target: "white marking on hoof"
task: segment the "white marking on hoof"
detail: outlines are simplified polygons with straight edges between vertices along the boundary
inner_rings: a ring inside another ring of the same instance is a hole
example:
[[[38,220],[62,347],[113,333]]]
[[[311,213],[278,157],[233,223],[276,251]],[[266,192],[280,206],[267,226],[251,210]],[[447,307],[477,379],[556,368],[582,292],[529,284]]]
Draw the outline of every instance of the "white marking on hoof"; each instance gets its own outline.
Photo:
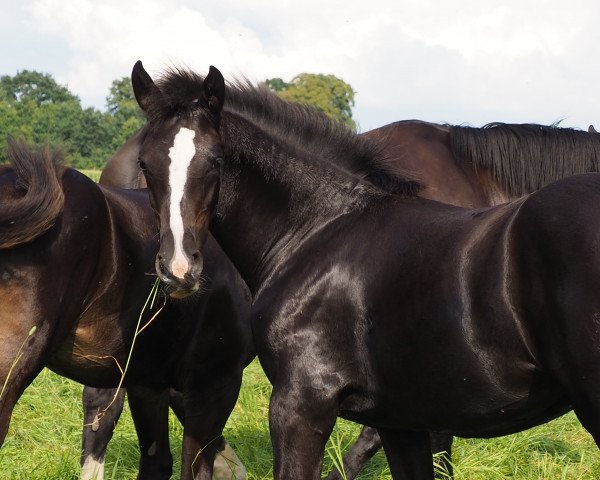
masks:
[[[181,203],[184,193],[185,186],[187,179],[188,168],[196,152],[196,148],[194,143],[195,131],[182,127],[175,136],[173,145],[169,150],[170,165],[169,166],[169,184],[170,192],[169,217],[170,227],[174,240],[174,250],[170,265],[171,271],[177,278],[183,279],[189,268],[189,263],[183,249],[183,241],[184,231],[181,207]]]
[[[86,458],[82,467],[81,474],[81,480],[104,480],[104,459],[98,460],[95,459],[90,455],[86,457]]]
[[[213,468],[213,480],[245,480],[247,476],[247,471],[237,455],[228,443],[226,441],[224,450],[221,452],[217,452]]]

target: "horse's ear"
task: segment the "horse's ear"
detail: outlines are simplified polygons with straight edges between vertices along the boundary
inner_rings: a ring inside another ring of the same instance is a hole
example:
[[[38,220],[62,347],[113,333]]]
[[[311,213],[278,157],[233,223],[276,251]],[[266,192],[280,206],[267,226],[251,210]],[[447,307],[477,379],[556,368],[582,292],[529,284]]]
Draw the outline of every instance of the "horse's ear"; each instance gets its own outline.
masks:
[[[138,104],[144,112],[148,112],[150,98],[154,95],[160,94],[160,91],[144,68],[141,61],[139,59],[134,65],[131,76],[133,91]]]
[[[598,133],[597,131],[591,123],[588,128],[588,132],[591,133]]]
[[[208,75],[206,77],[203,83],[203,92],[202,90],[203,103],[210,113],[214,115],[218,115],[222,109],[225,98],[225,82],[223,76],[219,70],[213,66],[210,66]]]

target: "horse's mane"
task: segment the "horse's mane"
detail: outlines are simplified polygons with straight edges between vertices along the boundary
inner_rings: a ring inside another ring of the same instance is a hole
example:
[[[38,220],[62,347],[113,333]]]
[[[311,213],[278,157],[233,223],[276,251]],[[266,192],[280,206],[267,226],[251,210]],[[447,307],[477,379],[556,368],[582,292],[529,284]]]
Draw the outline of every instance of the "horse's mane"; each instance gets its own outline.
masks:
[[[415,196],[421,187],[417,181],[398,177],[388,165],[381,146],[376,142],[358,135],[340,122],[334,120],[312,106],[284,101],[263,85],[256,86],[245,80],[227,84],[224,111],[236,114],[259,128],[273,139],[303,153],[309,157],[321,159],[367,181],[382,190],[390,193]],[[197,112],[195,101],[199,96],[204,77],[188,70],[174,69],[166,71],[156,82],[160,94],[150,99],[148,111],[150,121],[164,121],[174,116],[190,116]]]
[[[462,126],[450,126],[451,149],[455,158],[471,164],[475,169],[486,169],[491,171],[494,176],[511,195],[517,196],[532,192],[552,182],[574,174],[600,171],[600,134],[568,128],[561,128],[556,125],[490,123],[481,128]]]
[[[60,180],[62,169],[60,155],[46,148],[35,150],[22,141],[10,140],[7,155],[9,163],[0,171],[2,175],[14,172],[17,181],[11,182],[9,195],[0,206],[0,249],[11,248],[24,243],[30,242],[51,228],[62,211],[64,203],[64,196]],[[3,181],[2,188],[6,187]]]

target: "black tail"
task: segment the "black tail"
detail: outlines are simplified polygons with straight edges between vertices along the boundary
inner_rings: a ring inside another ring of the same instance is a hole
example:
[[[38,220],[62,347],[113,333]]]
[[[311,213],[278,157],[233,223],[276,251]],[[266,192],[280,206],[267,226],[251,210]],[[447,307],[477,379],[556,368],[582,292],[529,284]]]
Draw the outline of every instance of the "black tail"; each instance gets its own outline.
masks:
[[[58,160],[58,155],[46,149],[34,149],[23,142],[14,140],[9,143],[8,154],[8,159],[17,179],[11,195],[0,203],[0,249],[7,249],[33,240],[51,228],[62,211],[64,204],[64,195],[60,180],[62,169]]]

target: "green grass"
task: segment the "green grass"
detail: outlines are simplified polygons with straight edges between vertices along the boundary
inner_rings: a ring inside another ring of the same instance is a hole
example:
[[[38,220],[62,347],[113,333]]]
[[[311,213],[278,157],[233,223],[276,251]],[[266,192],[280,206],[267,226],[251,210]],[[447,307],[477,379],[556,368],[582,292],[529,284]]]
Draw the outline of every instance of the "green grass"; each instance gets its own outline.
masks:
[[[0,451],[0,478],[14,480],[77,480],[79,472],[80,432],[82,419],[81,400],[81,386],[45,370],[27,390],[16,407],[5,445]],[[455,440],[454,457],[457,480],[494,480],[498,479],[539,480],[591,480],[600,478],[600,454],[588,433],[584,431],[574,415],[571,413],[548,424],[518,434],[491,440]],[[258,364],[255,360],[246,370],[242,389],[238,402],[225,430],[225,435],[247,467],[250,480],[266,480],[272,478],[272,460],[267,417],[268,401],[271,389]],[[129,412],[126,408],[110,445],[107,460],[107,479],[121,480],[136,479],[138,457],[136,437]],[[332,468],[333,462],[351,443],[359,431],[359,426],[345,421],[340,421],[333,433],[325,460],[325,473]],[[380,452],[367,466],[359,478],[364,479],[391,479],[384,455]],[[174,416],[170,418],[175,466],[174,479],[179,477],[179,464],[181,428]]]

